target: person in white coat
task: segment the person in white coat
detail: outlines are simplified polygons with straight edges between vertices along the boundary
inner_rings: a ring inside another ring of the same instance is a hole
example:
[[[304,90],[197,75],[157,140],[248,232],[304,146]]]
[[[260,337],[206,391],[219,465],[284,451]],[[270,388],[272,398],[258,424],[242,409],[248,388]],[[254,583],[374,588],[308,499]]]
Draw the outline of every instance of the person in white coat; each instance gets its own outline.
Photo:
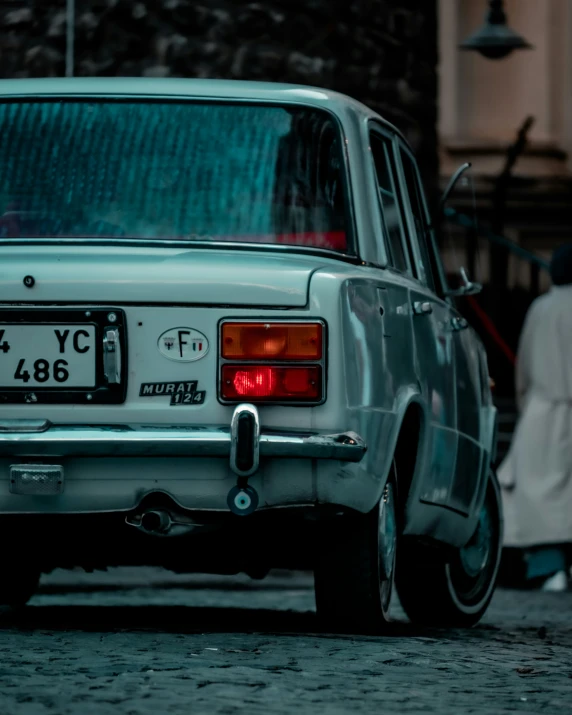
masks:
[[[549,292],[536,299],[528,311],[519,342],[516,371],[516,393],[519,418],[509,453],[499,468],[498,475],[502,487],[505,518],[505,546],[525,549],[527,584],[550,590],[566,590],[568,586],[569,553],[572,542],[572,243],[555,250],[549,269],[553,285]]]

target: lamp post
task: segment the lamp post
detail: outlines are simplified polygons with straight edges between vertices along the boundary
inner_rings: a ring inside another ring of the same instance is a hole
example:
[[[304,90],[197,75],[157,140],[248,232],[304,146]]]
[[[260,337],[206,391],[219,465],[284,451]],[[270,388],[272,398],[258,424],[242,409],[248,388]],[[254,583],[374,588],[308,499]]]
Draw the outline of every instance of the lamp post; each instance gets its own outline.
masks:
[[[75,0],[67,0],[66,5],[66,52],[65,71],[66,77],[74,77],[74,50],[75,28]]]
[[[532,49],[531,45],[522,37],[508,27],[506,14],[503,5],[503,0],[489,0],[489,7],[486,13],[484,25],[460,44],[460,48],[464,50],[477,51],[486,58],[494,60],[501,59],[518,49]]]

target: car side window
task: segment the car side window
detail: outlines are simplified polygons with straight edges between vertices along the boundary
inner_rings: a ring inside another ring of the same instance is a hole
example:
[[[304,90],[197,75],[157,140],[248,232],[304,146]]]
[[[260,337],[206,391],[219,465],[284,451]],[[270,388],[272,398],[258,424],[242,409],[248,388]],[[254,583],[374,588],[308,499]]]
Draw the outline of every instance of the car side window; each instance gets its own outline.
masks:
[[[407,272],[409,267],[404,246],[404,240],[399,203],[397,199],[396,176],[390,140],[379,134],[370,132],[370,144],[374,162],[377,180],[378,192],[382,216],[382,221],[389,251],[391,264],[397,270]]]
[[[435,291],[438,284],[438,274],[435,257],[432,253],[430,230],[427,223],[420,182],[412,158],[401,149],[400,154],[412,215],[414,220],[416,235],[418,242],[421,262],[419,279]]]

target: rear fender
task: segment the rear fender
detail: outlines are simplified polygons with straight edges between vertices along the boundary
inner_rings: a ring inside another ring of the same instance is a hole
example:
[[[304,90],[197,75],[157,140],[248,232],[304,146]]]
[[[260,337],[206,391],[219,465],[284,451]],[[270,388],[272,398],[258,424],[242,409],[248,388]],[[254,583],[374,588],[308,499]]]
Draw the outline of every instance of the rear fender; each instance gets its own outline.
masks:
[[[412,409],[418,413],[419,429],[415,438],[417,438],[415,464],[403,471],[397,466],[397,481],[399,500],[406,515],[412,499],[424,477],[423,466],[426,462],[426,456],[428,448],[428,432],[427,427],[429,420],[427,407],[420,393],[409,386],[398,393],[396,400],[396,414],[395,429],[388,450],[388,455],[391,455],[389,463],[385,466],[383,485],[384,487],[390,472],[392,462],[397,453],[399,439],[407,428],[405,423]]]
[[[397,472],[398,495],[402,504],[403,534],[407,536],[426,536],[443,543],[458,547],[464,545],[470,538],[474,530],[478,512],[470,519],[463,515],[438,505],[426,503],[421,500],[430,452],[430,416],[427,405],[419,393],[412,389],[404,389],[396,401],[396,412],[395,431],[388,446],[388,462],[384,465],[382,491],[389,474],[393,457],[397,452],[399,438],[407,427],[406,421],[411,409],[417,410],[419,425],[417,451],[414,465],[407,465],[405,471],[400,470],[398,461]],[[483,499],[488,480],[484,479]]]
[[[394,425],[387,442],[380,450],[379,474],[381,478],[379,482],[379,489],[372,507],[381,499],[385,485],[389,477],[396,454],[399,439],[403,430],[407,415],[411,409],[419,410],[419,422],[420,428],[418,436],[417,455],[414,468],[411,474],[400,476],[399,467],[397,473],[397,486],[400,501],[405,495],[407,509],[412,496],[415,492],[415,484],[424,478],[422,466],[425,462],[425,457],[428,442],[426,426],[428,422],[427,408],[420,393],[412,387],[408,386],[401,389],[395,398]]]

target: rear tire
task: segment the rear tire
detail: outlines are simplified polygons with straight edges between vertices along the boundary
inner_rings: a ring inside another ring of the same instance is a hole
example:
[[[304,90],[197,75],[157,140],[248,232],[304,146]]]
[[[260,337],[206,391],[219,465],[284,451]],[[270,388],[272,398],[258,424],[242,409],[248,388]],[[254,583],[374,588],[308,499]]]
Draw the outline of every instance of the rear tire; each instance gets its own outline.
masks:
[[[383,492],[381,500],[371,512],[344,517],[342,523],[337,523],[324,533],[315,570],[315,591],[318,616],[330,630],[356,630],[368,632],[382,632],[390,621],[389,609],[393,587],[397,539],[396,502],[396,482],[393,469]]]
[[[434,559],[426,547],[417,546],[409,549],[407,554],[403,554],[396,572],[396,586],[401,604],[412,623],[430,626],[471,627],[481,619],[489,605],[495,588],[501,558],[502,542],[502,510],[499,486],[495,474],[491,471],[488,482],[486,495],[475,533],[466,546],[448,553],[448,557]]]

